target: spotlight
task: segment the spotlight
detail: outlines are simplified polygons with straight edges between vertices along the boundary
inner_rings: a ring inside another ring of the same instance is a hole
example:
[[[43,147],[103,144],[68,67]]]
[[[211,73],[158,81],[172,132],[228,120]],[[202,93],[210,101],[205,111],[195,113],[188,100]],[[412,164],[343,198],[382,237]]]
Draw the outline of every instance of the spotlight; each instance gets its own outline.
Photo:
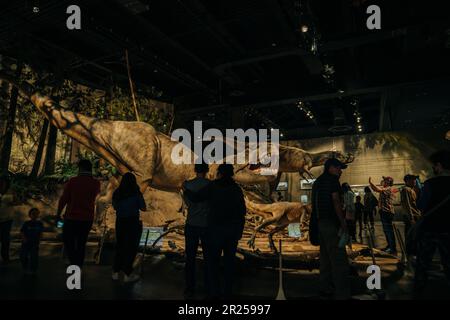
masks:
[[[303,33],[307,33],[309,31],[309,27],[306,25],[302,25],[301,28],[301,32]]]
[[[35,13],[39,13],[40,9],[39,2],[41,1],[37,0],[28,0],[27,3],[27,8],[28,6],[32,8],[32,12]]]

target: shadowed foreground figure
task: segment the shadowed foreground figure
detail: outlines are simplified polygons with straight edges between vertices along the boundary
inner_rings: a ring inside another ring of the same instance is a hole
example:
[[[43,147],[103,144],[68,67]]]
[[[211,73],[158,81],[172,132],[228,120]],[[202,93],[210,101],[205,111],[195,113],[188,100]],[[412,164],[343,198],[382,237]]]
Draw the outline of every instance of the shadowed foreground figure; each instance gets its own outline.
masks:
[[[439,250],[440,257],[444,272],[447,278],[448,285],[450,288],[450,151],[446,150],[442,150],[437,152],[430,157],[430,160],[435,177],[428,180],[424,183],[424,187],[418,203],[418,208],[422,211],[423,215],[416,224],[417,244],[417,259],[415,271],[415,283],[414,292],[415,298],[421,298],[427,283],[428,277],[428,272],[436,250]]]
[[[210,296],[209,289],[209,278],[208,274],[209,264],[209,258],[208,254],[209,246],[207,220],[210,213],[210,207],[208,201],[198,202],[191,202],[188,197],[183,197],[188,208],[185,229],[185,256],[186,260],[185,269],[185,290],[184,294],[186,298],[190,298],[194,296],[196,288],[195,269],[197,252],[200,242],[201,245],[205,268],[204,273],[204,285],[206,290],[206,294]],[[211,183],[211,181],[205,177],[208,171],[208,164],[195,164],[196,178],[185,182],[182,187],[196,193]]]
[[[232,297],[232,291],[234,280],[234,269],[238,242],[242,237],[245,221],[246,210],[244,196],[242,190],[233,179],[233,166],[229,164],[221,164],[218,169],[218,177],[206,187],[194,193],[185,188],[185,194],[191,201],[196,202],[208,200],[210,207],[210,214],[208,218],[208,238],[210,242],[209,249],[210,265],[210,298],[215,299],[222,297],[228,299]],[[220,263],[222,252],[224,261],[224,290],[222,295],[220,288]]]
[[[337,159],[329,159],[324,166],[324,173],[314,182],[312,190],[312,203],[313,207],[311,219],[318,221],[318,230],[320,249],[320,278],[321,294],[325,296],[334,296],[335,299],[343,300],[350,299],[349,263],[345,246],[339,246],[339,234],[348,232],[341,198],[341,187],[339,182],[339,178],[342,172],[347,166],[343,164]]]
[[[136,274],[132,274],[133,268],[133,262],[137,254],[143,226],[140,220],[140,211],[146,211],[146,204],[137,184],[135,176],[131,173],[126,173],[122,178],[120,185],[113,194],[113,206],[116,211],[116,222],[115,226],[116,236],[116,252],[113,267],[112,280],[118,280],[120,271],[124,273],[124,282],[130,282],[137,281],[140,277]]]
[[[64,216],[63,234],[64,248],[68,256],[69,261],[71,265],[83,266],[85,255],[85,248],[89,233],[93,224],[94,216],[94,211],[96,198],[100,192],[100,182],[92,177],[92,164],[87,160],[81,160],[79,163],[79,172],[78,176],[71,178],[66,184],[62,195],[59,201],[57,215],[57,222],[61,219],[62,211],[66,208]]]

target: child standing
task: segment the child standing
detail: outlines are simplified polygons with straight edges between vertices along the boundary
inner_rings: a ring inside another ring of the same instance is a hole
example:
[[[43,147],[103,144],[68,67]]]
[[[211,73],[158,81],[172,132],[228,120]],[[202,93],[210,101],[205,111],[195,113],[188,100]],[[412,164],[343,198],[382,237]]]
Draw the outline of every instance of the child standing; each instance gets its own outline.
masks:
[[[39,247],[40,238],[44,228],[42,223],[39,219],[40,211],[36,208],[32,208],[29,212],[30,220],[26,221],[22,226],[21,231],[23,240],[22,244],[20,257],[25,273],[30,274],[35,274],[37,270],[38,265]]]

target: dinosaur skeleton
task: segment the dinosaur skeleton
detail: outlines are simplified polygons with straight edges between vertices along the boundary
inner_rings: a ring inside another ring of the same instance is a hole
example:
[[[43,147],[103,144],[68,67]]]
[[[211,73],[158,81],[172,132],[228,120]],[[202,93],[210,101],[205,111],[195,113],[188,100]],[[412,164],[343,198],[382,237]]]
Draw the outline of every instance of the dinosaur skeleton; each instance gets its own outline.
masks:
[[[249,212],[263,217],[263,221],[256,227],[248,243],[249,247],[255,250],[255,241],[257,233],[261,231],[264,228],[270,225],[275,225],[274,229],[270,231],[268,235],[269,245],[272,251],[276,252],[277,250],[272,239],[274,234],[283,230],[292,222],[300,222],[302,224],[306,225],[311,213],[311,206],[296,202],[278,202],[270,204],[257,204],[246,199],[246,206]]]

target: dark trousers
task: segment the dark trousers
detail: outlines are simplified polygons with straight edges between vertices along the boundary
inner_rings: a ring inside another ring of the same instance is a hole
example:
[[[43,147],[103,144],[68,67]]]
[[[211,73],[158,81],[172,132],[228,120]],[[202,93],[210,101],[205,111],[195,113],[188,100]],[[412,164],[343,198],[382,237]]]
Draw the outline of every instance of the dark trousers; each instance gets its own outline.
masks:
[[[234,281],[235,263],[238,242],[242,235],[243,227],[236,225],[229,225],[227,226],[215,226],[209,228],[210,250],[209,249],[210,261],[209,267],[210,271],[210,294],[213,299],[219,298],[221,296],[220,283],[220,262],[222,253],[223,251],[224,275],[224,298],[231,298]]]
[[[138,217],[134,217],[130,218],[116,218],[116,249],[113,267],[113,272],[123,272],[127,275],[131,274],[133,270],[133,263],[138,251],[142,230],[142,224]]]
[[[322,292],[332,293],[333,291],[335,299],[342,300],[349,299],[351,295],[350,290],[349,263],[346,248],[341,248],[338,246],[339,240],[338,231],[339,233],[339,228],[334,221],[330,221],[323,219],[319,221],[320,256],[320,288]]]
[[[425,287],[428,277],[428,272],[436,250],[437,248],[439,251],[442,267],[450,285],[450,234],[444,234],[425,232],[419,236],[417,243],[417,257],[415,269],[415,293],[420,294]]]
[[[85,255],[85,249],[88,236],[92,226],[92,221],[85,221],[65,220],[63,228],[63,237],[64,247],[71,265],[76,265],[81,268],[83,266]]]
[[[359,237],[362,237],[363,221],[363,213],[361,212],[356,212],[355,215],[355,230],[358,224],[359,228],[357,229],[359,230],[359,234],[358,232]]]
[[[0,225],[0,235],[1,255],[2,259],[4,262],[8,262],[9,260],[10,238],[10,234],[13,221],[11,220],[9,221],[1,222]]]
[[[192,226],[186,223],[185,230],[185,257],[186,261],[185,268],[185,272],[186,292],[194,292],[196,285],[196,258],[199,245],[201,243],[202,250],[204,262],[204,285],[208,295],[209,295],[209,286],[208,265],[209,261],[208,252],[208,237],[207,228],[205,227]]]
[[[406,242],[406,238],[409,232],[409,231],[413,225],[417,222],[418,218],[414,217],[409,216],[411,215],[405,214],[403,217],[404,224],[404,228],[405,244]]]
[[[346,222],[349,234],[352,239],[352,240],[356,241],[356,224],[354,220],[352,220],[346,219]]]
[[[364,210],[364,224],[367,225],[369,221],[370,223],[370,224],[373,228],[374,224],[374,209],[371,210]]]
[[[21,248],[20,255],[21,262],[24,270],[33,272],[37,271],[38,266],[39,250],[39,243],[23,243]]]
[[[387,243],[389,248],[392,252],[396,252],[396,243],[394,231],[393,226],[393,222],[394,214],[387,212],[381,211],[380,214],[381,220]]]

